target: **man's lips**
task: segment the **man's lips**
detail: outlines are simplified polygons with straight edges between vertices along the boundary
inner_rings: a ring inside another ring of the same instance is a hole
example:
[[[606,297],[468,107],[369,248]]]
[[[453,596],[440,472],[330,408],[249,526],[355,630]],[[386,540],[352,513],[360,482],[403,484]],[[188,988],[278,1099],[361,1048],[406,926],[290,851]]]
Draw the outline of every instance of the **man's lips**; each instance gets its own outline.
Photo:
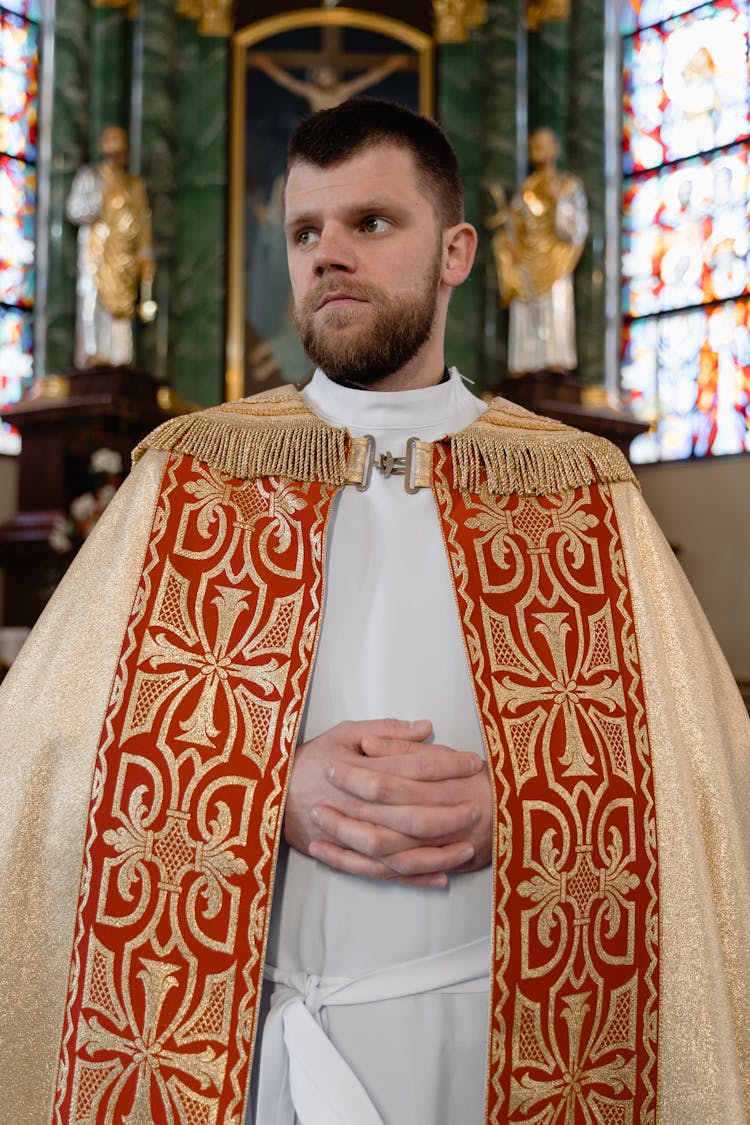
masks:
[[[365,302],[365,298],[343,291],[334,291],[323,296],[317,304],[316,312],[326,307],[336,307],[352,305]]]

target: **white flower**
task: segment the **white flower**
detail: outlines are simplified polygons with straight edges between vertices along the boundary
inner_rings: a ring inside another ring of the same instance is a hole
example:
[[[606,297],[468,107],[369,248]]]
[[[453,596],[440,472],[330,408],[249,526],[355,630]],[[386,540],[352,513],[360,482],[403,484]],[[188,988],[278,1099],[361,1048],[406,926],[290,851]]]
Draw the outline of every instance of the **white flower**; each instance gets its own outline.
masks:
[[[60,519],[55,522],[52,528],[48,540],[51,547],[57,552],[61,554],[69,552],[73,546],[68,534],[68,526],[67,521]]]
[[[78,522],[82,522],[88,519],[97,509],[97,502],[92,493],[87,492],[73,500],[70,506],[70,511],[74,520]]]
[[[92,472],[110,475],[118,475],[122,470],[122,458],[119,452],[106,448],[101,448],[93,452],[90,461],[90,467]]]

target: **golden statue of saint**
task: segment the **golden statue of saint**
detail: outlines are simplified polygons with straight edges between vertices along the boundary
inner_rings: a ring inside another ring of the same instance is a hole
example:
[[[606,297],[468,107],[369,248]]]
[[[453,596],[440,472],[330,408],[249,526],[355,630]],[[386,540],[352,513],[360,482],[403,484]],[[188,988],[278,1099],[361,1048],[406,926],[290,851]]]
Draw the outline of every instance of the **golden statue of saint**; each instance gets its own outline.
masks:
[[[140,310],[143,319],[152,319],[156,309],[150,295],[155,271],[149,204],[143,179],[127,172],[128,142],[126,131],[117,125],[103,128],[99,141],[101,163],[97,166],[84,166],[76,173],[67,202],[66,215],[78,228],[77,300],[75,365],[82,368],[98,364],[120,365],[133,363],[133,319],[140,293],[143,300]]]
[[[529,142],[529,156],[532,172],[508,204],[500,187],[491,188],[497,209],[486,225],[493,231],[493,246],[501,304],[510,307],[509,373],[515,375],[544,370],[572,371],[577,365],[572,273],[580,258],[588,231],[588,209],[582,182],[572,173],[558,170],[559,142],[551,130],[544,128],[534,131]]]

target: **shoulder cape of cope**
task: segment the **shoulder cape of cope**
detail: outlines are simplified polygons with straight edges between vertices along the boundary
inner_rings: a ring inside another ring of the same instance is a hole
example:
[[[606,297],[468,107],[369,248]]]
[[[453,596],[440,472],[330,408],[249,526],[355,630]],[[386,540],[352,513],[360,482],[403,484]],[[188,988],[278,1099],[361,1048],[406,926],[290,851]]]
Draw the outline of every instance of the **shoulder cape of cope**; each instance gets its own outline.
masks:
[[[195,413],[172,418],[157,428],[134,449],[133,459],[136,463],[150,447],[195,457],[217,470],[243,480],[270,476],[340,485],[352,480],[346,469],[352,440],[346,429],[334,427],[317,416],[294,387],[287,386]],[[451,446],[455,479],[460,490],[477,491],[483,483],[494,494],[554,494],[597,482],[636,481],[626,457],[606,439],[574,429],[557,421],[536,415],[507,400],[495,397],[477,421],[443,440]]]

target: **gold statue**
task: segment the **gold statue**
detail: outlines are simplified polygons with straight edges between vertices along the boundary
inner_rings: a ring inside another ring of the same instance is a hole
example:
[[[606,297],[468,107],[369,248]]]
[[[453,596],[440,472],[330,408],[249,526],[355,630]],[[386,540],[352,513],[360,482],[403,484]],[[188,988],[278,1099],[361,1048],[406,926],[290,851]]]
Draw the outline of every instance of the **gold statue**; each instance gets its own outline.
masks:
[[[381,64],[348,81],[340,80],[334,68],[328,65],[320,65],[313,70],[311,82],[301,81],[280,67],[266,54],[254,53],[249,60],[275,82],[291,92],[307,100],[312,112],[334,108],[346,100],[383,80],[391,74],[407,65],[410,60],[407,55],[393,55]]]
[[[157,312],[152,293],[155,265],[152,245],[151,216],[144,181],[128,172],[128,141],[126,131],[118,126],[106,126],[98,139],[101,162],[98,166],[83,166],[75,175],[66,206],[67,216],[78,228],[77,309],[76,324],[75,365],[82,368],[97,364],[120,365],[133,363],[133,318],[136,312],[145,320],[152,320]]]
[[[497,210],[486,224],[493,232],[493,246],[501,304],[510,307],[509,374],[516,375],[543,370],[572,371],[577,365],[572,273],[580,258],[588,231],[588,210],[582,182],[572,173],[558,170],[559,143],[556,136],[549,128],[535,130],[529,141],[529,156],[532,172],[508,204],[501,187],[494,185],[491,189]]]

